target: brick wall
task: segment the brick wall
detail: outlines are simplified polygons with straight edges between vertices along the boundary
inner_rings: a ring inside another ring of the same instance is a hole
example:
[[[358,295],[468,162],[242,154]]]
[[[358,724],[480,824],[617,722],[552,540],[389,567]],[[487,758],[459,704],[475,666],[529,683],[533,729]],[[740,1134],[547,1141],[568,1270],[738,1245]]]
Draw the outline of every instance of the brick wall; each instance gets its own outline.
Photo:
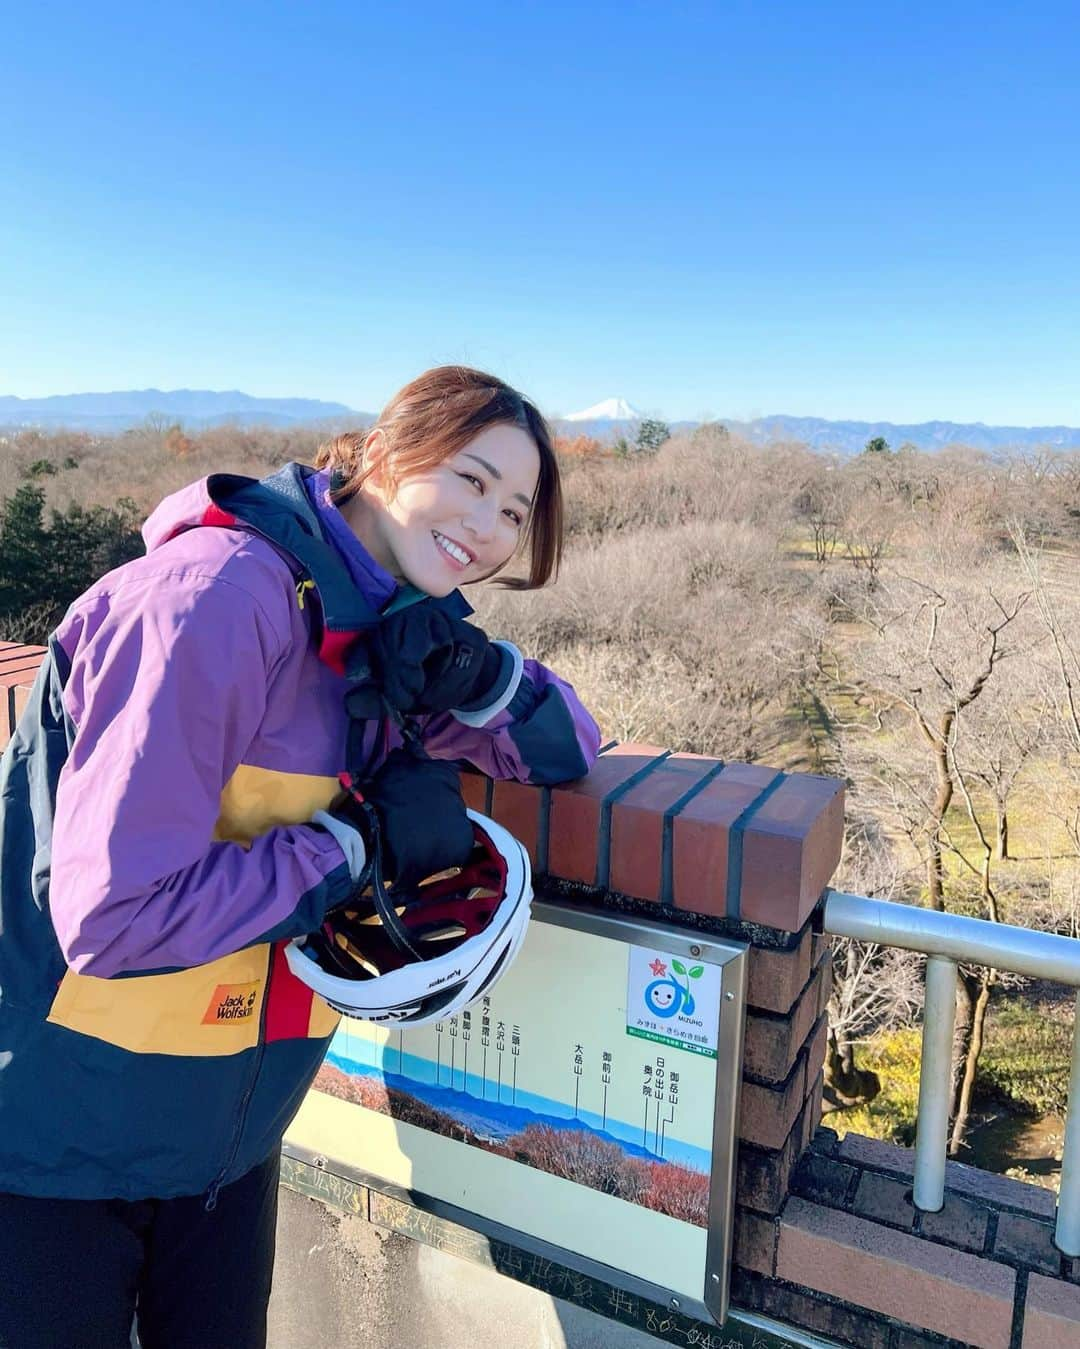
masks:
[[[28,700],[30,690],[45,652],[45,647],[8,642],[0,642],[0,750],[6,745]]]
[[[1080,1344],[1080,1261],[1063,1256],[1053,1244],[1054,1193],[957,1163],[947,1164],[945,1202],[939,1214],[922,1213],[912,1206],[913,1151],[850,1134],[838,1143],[833,1130],[820,1129],[791,1175],[788,1198],[767,1230],[759,1229],[754,1246],[739,1253],[732,1300],[862,1349],[927,1349],[931,1346],[978,1346],[982,1349],[1076,1349]]]
[[[789,775],[755,765],[727,764],[702,756],[668,752],[654,746],[633,744],[607,746],[587,778],[555,788],[535,788],[468,775],[463,778],[468,804],[502,822],[529,848],[534,870],[565,883],[637,901],[676,921],[691,915],[721,922],[712,929],[729,931],[755,924],[764,946],[791,945],[776,938],[775,931],[801,934],[839,860],[843,825],[843,788],[837,780],[809,775]]]

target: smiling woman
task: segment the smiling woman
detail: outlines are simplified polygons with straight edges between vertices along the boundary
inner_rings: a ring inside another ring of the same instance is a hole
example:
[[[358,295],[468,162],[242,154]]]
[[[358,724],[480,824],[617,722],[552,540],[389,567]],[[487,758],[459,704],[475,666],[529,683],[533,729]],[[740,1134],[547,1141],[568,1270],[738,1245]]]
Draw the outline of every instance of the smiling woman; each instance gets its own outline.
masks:
[[[457,585],[488,578],[522,557],[528,574],[499,580],[518,589],[541,585],[557,571],[561,545],[561,494],[549,433],[533,404],[492,376],[452,366],[428,372],[398,393],[370,433],[342,436],[323,449],[318,468],[292,462],[262,481],[218,473],[165,499],[142,528],[148,552],[110,573],[74,601],[52,636],[34,693],[0,765],[0,1283],[23,1294],[0,1298],[0,1345],[53,1349],[127,1343],[134,1315],[142,1344],[263,1349],[274,1244],[274,1200],[280,1139],[319,1067],[338,1018],[318,970],[357,985],[349,1013],[389,1022],[434,1014],[492,982],[508,965],[527,920],[528,887],[484,847],[462,798],[458,768],[464,760],[492,777],[545,785],[583,776],[596,758],[600,732],[567,683],[465,619],[472,611]],[[435,962],[470,947],[470,979],[451,987]],[[433,876],[470,879],[466,893],[420,888]],[[67,1297],[48,1297],[57,1266],[67,1271]],[[50,867],[42,872],[38,839],[51,838]]]
[[[563,510],[557,463],[550,432],[542,416],[528,399],[495,377],[466,367],[447,366],[429,370],[394,395],[367,436],[352,432],[338,437],[320,450],[315,466],[332,469],[332,500],[366,548],[392,574],[433,595],[445,595],[456,586],[496,576],[515,556],[528,556],[528,576],[500,578],[500,584],[517,588],[537,588],[556,578],[561,557]]]

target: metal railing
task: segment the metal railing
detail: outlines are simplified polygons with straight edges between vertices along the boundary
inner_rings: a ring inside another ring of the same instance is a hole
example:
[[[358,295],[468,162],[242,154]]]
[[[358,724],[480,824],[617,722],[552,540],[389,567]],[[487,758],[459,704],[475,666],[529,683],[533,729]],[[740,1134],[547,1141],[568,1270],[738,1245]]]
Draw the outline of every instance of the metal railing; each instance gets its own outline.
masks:
[[[952,1073],[951,1066],[958,964],[962,962],[1060,982],[1080,990],[1080,939],[828,890],[825,897],[824,930],[829,934],[919,952],[928,955],[915,1155],[913,1204],[934,1213],[943,1207]],[[1054,1244],[1068,1256],[1080,1256],[1080,1107],[1080,1068],[1080,995],[1078,991],[1074,1024],[1068,1104]]]

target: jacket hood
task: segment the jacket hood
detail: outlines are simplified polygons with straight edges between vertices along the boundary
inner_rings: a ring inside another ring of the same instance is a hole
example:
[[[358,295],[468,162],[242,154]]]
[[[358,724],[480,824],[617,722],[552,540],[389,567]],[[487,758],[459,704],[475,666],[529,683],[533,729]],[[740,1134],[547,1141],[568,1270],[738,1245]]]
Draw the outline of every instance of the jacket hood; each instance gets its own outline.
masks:
[[[148,554],[187,529],[206,526],[246,529],[266,539],[287,560],[300,588],[315,601],[320,620],[318,637],[320,658],[343,673],[348,649],[362,632],[380,622],[381,614],[354,583],[335,545],[326,538],[305,484],[316,470],[293,462],[263,480],[217,473],[166,497],[145,521],[142,531]],[[430,598],[417,591],[413,596],[460,618],[473,612],[458,590],[443,598]]]

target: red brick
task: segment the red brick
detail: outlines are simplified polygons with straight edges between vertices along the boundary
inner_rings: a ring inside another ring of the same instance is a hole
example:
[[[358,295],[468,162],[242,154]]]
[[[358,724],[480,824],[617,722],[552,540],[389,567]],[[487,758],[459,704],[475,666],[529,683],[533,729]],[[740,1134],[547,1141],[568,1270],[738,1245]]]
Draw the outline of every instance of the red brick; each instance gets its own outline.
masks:
[[[977,1252],[983,1252],[989,1221],[989,1210],[951,1193],[946,1192],[943,1208],[936,1213],[923,1213],[921,1223],[921,1235],[930,1239],[943,1241]]]
[[[889,1349],[942,1349],[942,1341],[938,1336],[898,1325],[896,1325],[889,1343]],[[860,1342],[859,1349],[863,1349]]]
[[[1029,1279],[1025,1309],[1022,1349],[1080,1349],[1080,1288],[1033,1273]]]
[[[994,1174],[959,1163],[947,1162],[945,1180],[947,1190],[953,1190],[977,1200],[1027,1212],[1035,1216],[1053,1218],[1056,1208],[1056,1195],[1051,1191],[1007,1177]],[[890,1171],[911,1178],[914,1172],[914,1150],[848,1133],[839,1144],[838,1155],[851,1162]]]
[[[729,861],[729,833],[731,825],[768,785],[781,776],[777,770],[754,765],[730,764],[683,808],[673,822],[673,900],[677,909],[724,917],[727,912],[727,884]]]
[[[792,1172],[800,1157],[801,1117],[780,1150],[770,1150],[743,1143],[738,1145],[736,1177],[736,1201],[739,1205],[770,1215],[778,1213],[786,1200]]]
[[[982,1201],[1023,1210],[1029,1214],[1054,1219],[1057,1197],[1053,1191],[1008,1177],[994,1174],[961,1163],[946,1162],[945,1187]]]
[[[807,1091],[807,1099],[805,1111],[805,1130],[802,1141],[802,1150],[809,1148],[815,1137],[821,1123],[823,1102],[824,1073],[822,1068],[813,1079]],[[810,1067],[808,1063],[808,1080],[810,1073]]]
[[[615,746],[600,756],[587,777],[552,788],[548,869],[554,876],[591,885],[603,883],[604,878],[597,878],[598,845],[604,798],[663,754],[663,750],[653,746],[629,744]]]
[[[972,1254],[925,1242],[906,1233],[883,1228],[861,1218],[792,1198],[781,1215],[776,1271],[777,1277],[982,1349],[1009,1349],[1016,1272]]]
[[[833,958],[831,948],[824,952],[821,960],[822,978],[819,990],[819,1015],[825,1012],[831,997],[833,988]],[[813,948],[815,956],[820,951],[816,943]]]
[[[1048,1223],[1037,1222],[1025,1216],[1012,1213],[1001,1213],[999,1219],[993,1250],[995,1258],[1053,1275],[1060,1275],[1062,1255],[1054,1243],[1054,1228]]]
[[[748,954],[747,999],[748,1007],[786,1013],[793,1006],[809,977],[812,933],[807,928],[796,946],[788,950],[776,950],[752,947]]]
[[[746,1014],[743,1069],[753,1076],[775,1082],[785,1080],[797,1055],[804,1045],[820,1014],[820,987],[823,971],[819,967],[788,1014],[765,1014],[751,1010]]]
[[[852,1345],[862,1349],[914,1349],[909,1341],[900,1338],[904,1329],[872,1314],[868,1314],[774,1280],[754,1278],[736,1267],[733,1273],[732,1293],[737,1305],[763,1313],[770,1321],[807,1329],[823,1339],[827,1346]],[[729,1341],[725,1338],[720,1344],[766,1344],[755,1334],[753,1340],[738,1337]],[[769,1335],[768,1343],[788,1345],[788,1337],[776,1339]],[[931,1349],[925,1340],[917,1349]],[[823,1342],[815,1338],[813,1343],[820,1346]],[[932,1349],[937,1349],[941,1341],[936,1341]]]
[[[27,688],[31,687],[38,672],[41,662],[37,659],[31,660],[22,658],[8,665],[0,664],[0,687],[10,688],[23,686]]]
[[[736,1264],[769,1277],[774,1273],[776,1252],[777,1232],[775,1219],[737,1208],[735,1215],[733,1257]]]
[[[486,814],[487,806],[486,797],[489,780],[486,776],[473,772],[461,772],[460,778],[463,797],[467,807],[482,814]]]
[[[0,651],[0,750],[7,744],[29,699],[30,692],[44,656],[45,649],[8,642]]]
[[[675,754],[662,761],[655,770],[612,805],[610,887],[625,894],[648,900],[660,900],[662,896],[662,860],[664,812],[717,767],[719,761],[699,755]]]
[[[871,1166],[909,1177],[913,1176],[914,1150],[878,1140],[849,1133],[839,1143],[838,1154],[841,1158],[859,1165]]]
[[[792,1192],[802,1198],[828,1207],[845,1208],[853,1186],[862,1174],[856,1168],[810,1150],[801,1157],[791,1180]]]
[[[865,1218],[910,1229],[914,1224],[915,1212],[911,1197],[911,1188],[904,1180],[892,1178],[875,1172],[864,1171],[860,1178],[852,1204],[853,1210]]]
[[[0,644],[0,668],[6,669],[16,664],[21,665],[33,664],[40,665],[46,651],[46,647],[40,646],[6,642]]]
[[[815,907],[840,859],[843,837],[844,788],[839,780],[808,775],[791,775],[755,810],[745,828],[743,841],[740,918],[787,930],[799,930]]]
[[[739,1119],[737,1133],[741,1140],[776,1151],[784,1146],[805,1104],[806,1070],[804,1057],[800,1057],[784,1085],[776,1089],[744,1080],[741,1087]]]
[[[806,1048],[807,1083],[810,1087],[824,1066],[828,1032],[828,1022],[827,1015],[821,1015],[811,1035]]]
[[[5,732],[3,738],[5,743],[13,732],[28,702],[39,667],[35,666],[27,669],[8,672],[0,671],[0,731]]]
[[[33,683],[31,682],[20,684],[14,688],[12,699],[12,709],[15,725],[19,721],[30,699]]]
[[[528,851],[532,867],[539,870],[538,846],[542,800],[542,792],[538,787],[519,783],[511,780],[495,780],[492,801],[492,817],[510,831]]]

